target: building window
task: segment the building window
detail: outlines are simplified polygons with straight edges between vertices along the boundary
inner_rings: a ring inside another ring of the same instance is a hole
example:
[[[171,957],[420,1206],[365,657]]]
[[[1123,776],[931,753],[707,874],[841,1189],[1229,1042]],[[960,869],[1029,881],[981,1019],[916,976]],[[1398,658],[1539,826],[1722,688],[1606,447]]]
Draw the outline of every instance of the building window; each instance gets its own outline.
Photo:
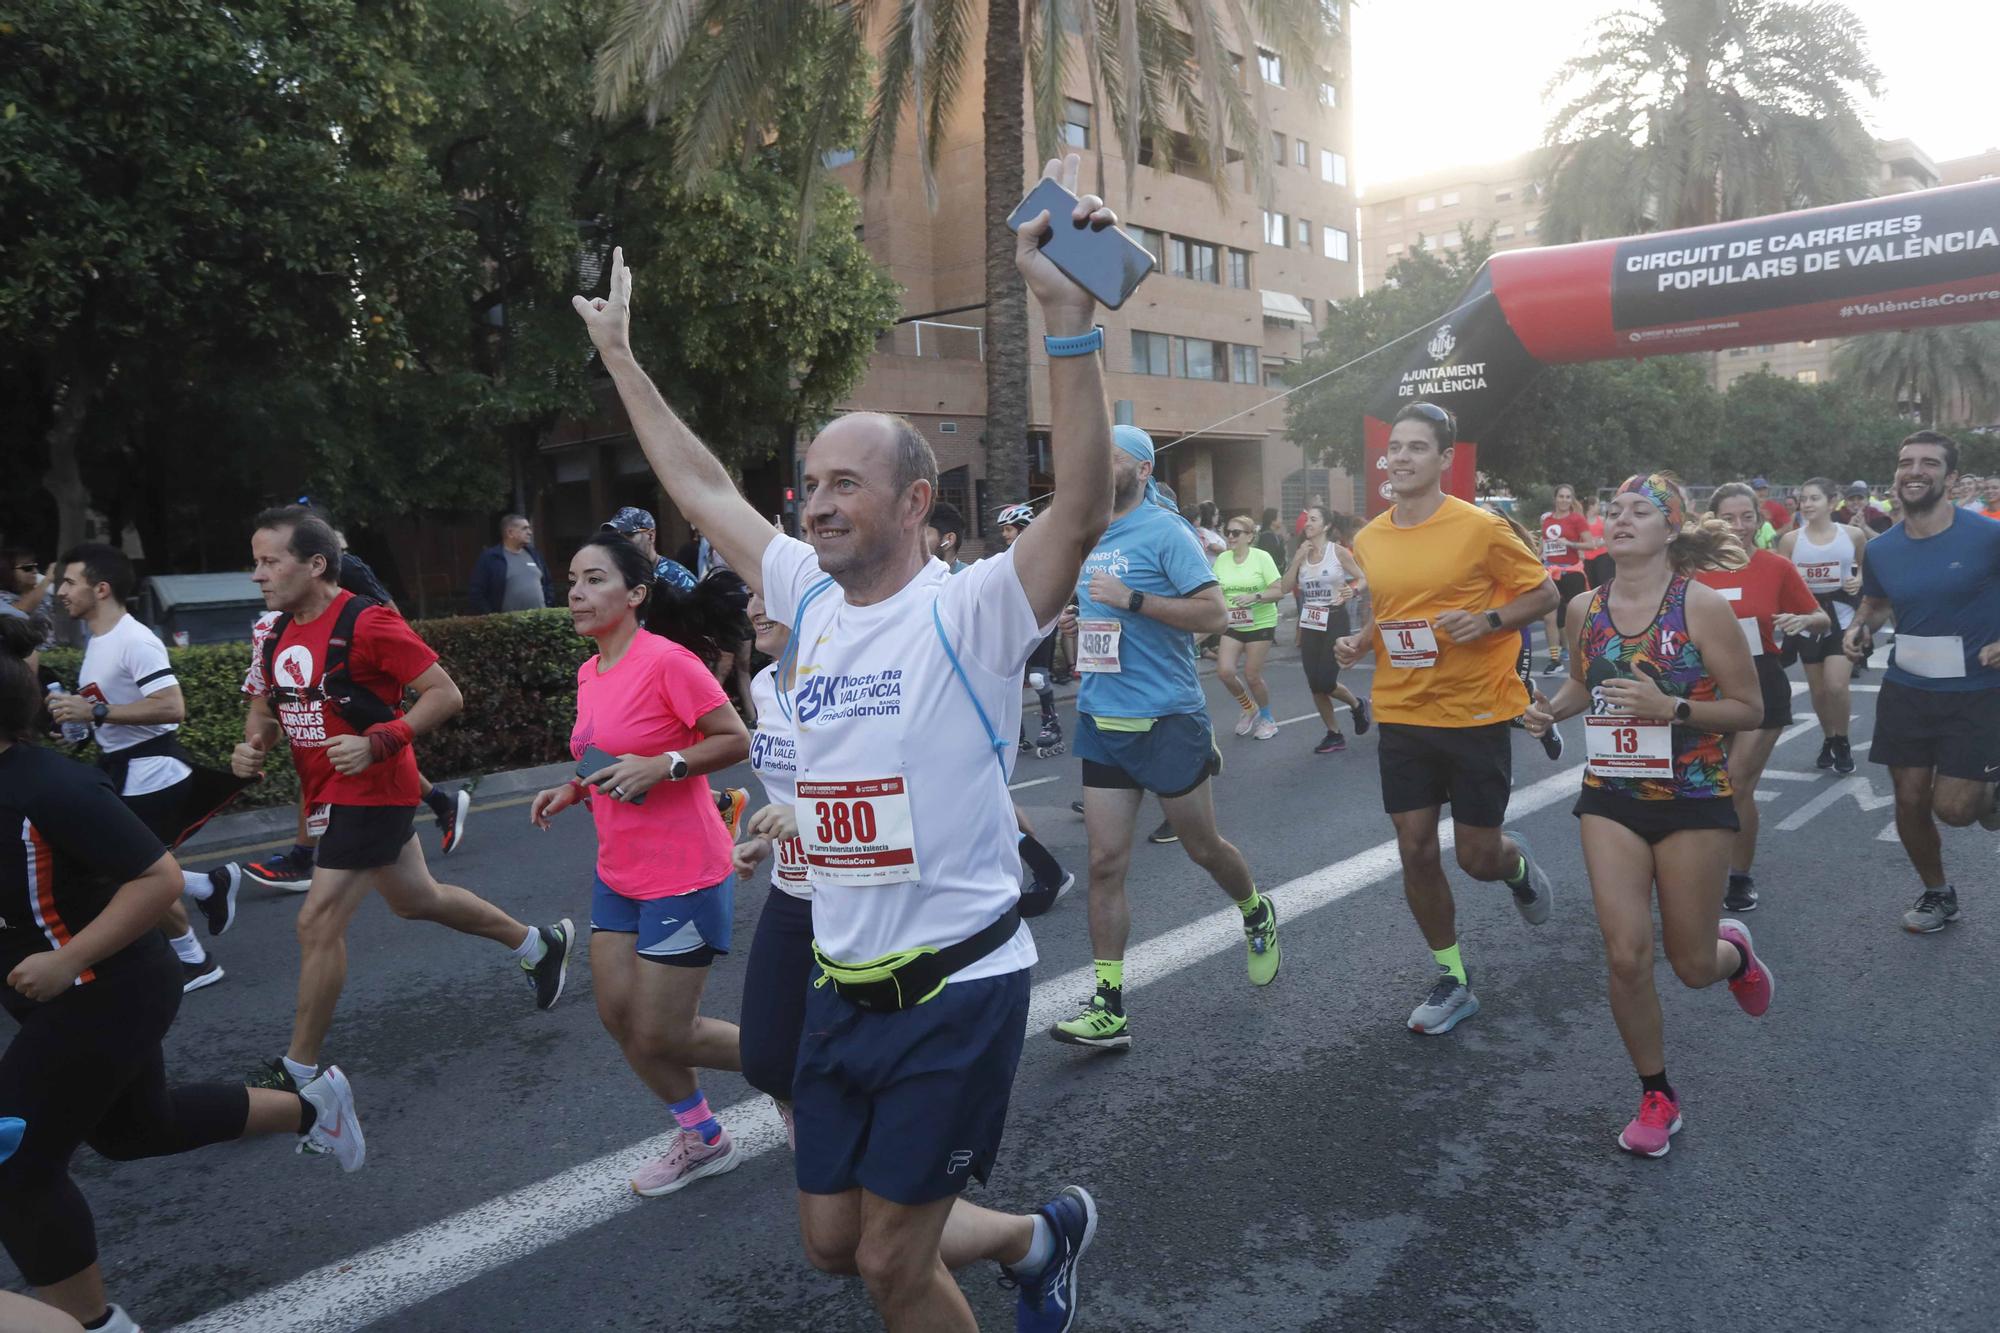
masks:
[[[1323,16],[1329,28],[1336,29],[1341,27],[1343,19],[1342,11],[1343,7],[1340,0],[1321,0],[1320,7]]]
[[[1416,209],[1417,213],[1425,213],[1436,210],[1437,202],[1435,197],[1422,197],[1417,202]]]
[[[1440,207],[1450,207],[1458,205],[1462,199],[1459,191],[1449,191],[1443,193],[1440,200]]]
[[[1345,155],[1323,148],[1320,153],[1320,174],[1323,181],[1343,186],[1347,184],[1347,165]]]
[[[1462,233],[1455,232],[1446,236],[1442,243],[1445,249],[1456,249],[1462,244]]]
[[[1819,374],[1816,369],[1806,369],[1797,372],[1796,378],[1798,382],[1811,385],[1818,382]]]
[[[1506,202],[1512,200],[1514,191],[1510,188],[1503,188],[1495,191],[1493,198],[1495,202]]]
[[[822,164],[824,168],[831,169],[839,167],[855,161],[857,156],[856,151],[850,148],[844,148],[825,151],[822,155]]]
[[[1337,90],[1334,84],[1324,82],[1319,85],[1318,94],[1320,104],[1325,107],[1333,108],[1338,106],[1338,99]]]
[[[1164,235],[1160,231],[1144,228],[1130,228],[1128,233],[1152,255],[1157,267],[1164,268],[1165,260]]]
[[[1386,253],[1391,256],[1401,256],[1404,252],[1406,247],[1401,243],[1392,243],[1386,248]]]
[[[1211,283],[1219,282],[1216,247],[1212,244],[1175,236],[1171,242],[1172,263],[1169,271],[1173,276]]]
[[[1297,244],[1298,248],[1309,251],[1312,247],[1312,240],[1313,228],[1310,220],[1299,219],[1297,223]]]
[[[1219,344],[1207,338],[1177,338],[1173,340],[1175,347],[1174,367],[1176,375],[1193,380],[1215,380],[1225,378],[1226,362],[1218,353]]]
[[[1263,215],[1265,244],[1282,247],[1289,245],[1290,227],[1290,220],[1284,213],[1264,210]]]
[[[1272,161],[1273,166],[1281,167],[1286,164],[1286,136],[1279,132],[1271,131]]]
[[[1309,325],[1316,322],[1316,304],[1314,298],[1300,297],[1300,301],[1306,312]]]
[[[1281,59],[1277,54],[1259,47],[1257,51],[1258,71],[1264,81],[1277,86],[1283,86],[1284,82]]]
[[[1228,252],[1228,285],[1233,288],[1247,290],[1251,285],[1251,257],[1248,252],[1232,248]]]
[[[1728,356],[1732,358],[1745,357],[1748,353],[1748,349],[1740,347],[1728,349]]]
[[[1539,219],[1530,219],[1525,223],[1524,228],[1525,233],[1529,235],[1537,234],[1539,227]]]
[[[1075,99],[1065,99],[1064,112],[1063,139],[1067,145],[1086,149],[1090,147],[1091,108],[1089,104]]]
[[[1770,353],[1775,351],[1775,345],[1766,344],[1764,345],[1759,345],[1757,349],[1759,353]]]
[[[1439,247],[1440,237],[1434,234],[1422,237],[1422,248],[1427,251],[1436,251]]]
[[[1495,228],[1494,237],[1495,241],[1503,241],[1513,238],[1515,234],[1515,228],[1510,224],[1504,224]]]
[[[1231,379],[1236,383],[1255,384],[1258,378],[1258,351],[1256,347],[1241,345],[1231,345],[1230,350]]]
[[[1132,357],[1132,371],[1136,374],[1166,376],[1170,374],[1169,339],[1163,334],[1132,330],[1131,335]]]
[[[1344,262],[1350,261],[1350,235],[1345,229],[1328,226],[1321,229],[1323,256],[1329,259]]]
[[[1403,216],[1402,211],[1392,210],[1385,214],[1385,222],[1398,222],[1402,220]]]
[[[1297,138],[1294,142],[1294,165],[1300,168],[1309,168],[1310,164],[1309,146],[1306,140]]]

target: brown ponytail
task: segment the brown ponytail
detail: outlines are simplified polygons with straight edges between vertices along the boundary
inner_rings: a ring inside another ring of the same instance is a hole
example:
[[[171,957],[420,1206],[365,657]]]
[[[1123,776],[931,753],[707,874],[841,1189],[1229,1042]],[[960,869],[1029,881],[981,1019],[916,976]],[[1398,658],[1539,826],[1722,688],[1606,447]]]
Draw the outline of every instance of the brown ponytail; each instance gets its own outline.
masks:
[[[1690,574],[1702,570],[1739,570],[1749,563],[1749,557],[1728,525],[1711,517],[1687,524],[1669,541],[1666,557],[1677,574]]]

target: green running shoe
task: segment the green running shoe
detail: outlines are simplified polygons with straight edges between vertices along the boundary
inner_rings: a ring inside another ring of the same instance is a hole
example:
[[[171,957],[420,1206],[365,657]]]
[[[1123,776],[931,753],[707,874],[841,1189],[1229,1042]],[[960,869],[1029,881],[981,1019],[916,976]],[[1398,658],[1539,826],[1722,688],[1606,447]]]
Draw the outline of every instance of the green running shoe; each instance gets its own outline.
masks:
[[[1257,910],[1244,919],[1249,979],[1253,985],[1262,986],[1270,984],[1280,968],[1281,956],[1278,934],[1278,919],[1274,902],[1264,895]]]
[[[1056,1023],[1050,1029],[1051,1038],[1063,1043],[1103,1049],[1127,1049],[1131,1042],[1127,1020],[1122,1011],[1122,996],[1118,990],[1099,986],[1077,1018]]]

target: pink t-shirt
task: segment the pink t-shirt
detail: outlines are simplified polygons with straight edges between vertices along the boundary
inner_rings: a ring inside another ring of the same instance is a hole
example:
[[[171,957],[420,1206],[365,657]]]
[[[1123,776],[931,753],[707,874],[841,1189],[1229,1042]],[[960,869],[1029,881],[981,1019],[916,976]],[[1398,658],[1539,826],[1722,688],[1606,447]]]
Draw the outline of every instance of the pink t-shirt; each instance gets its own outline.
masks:
[[[656,756],[686,749],[703,739],[695,724],[700,717],[728,703],[724,692],[697,655],[665,638],[640,629],[624,656],[608,671],[600,673],[595,654],[578,670],[577,719],[571,740],[572,755],[579,760],[590,744],[614,755]],[[643,804],[634,805],[599,795],[590,800],[599,841],[597,876],[624,897],[643,900],[682,895],[723,882],[731,872],[731,841],[718,813],[705,775],[674,782],[662,781],[650,789]]]

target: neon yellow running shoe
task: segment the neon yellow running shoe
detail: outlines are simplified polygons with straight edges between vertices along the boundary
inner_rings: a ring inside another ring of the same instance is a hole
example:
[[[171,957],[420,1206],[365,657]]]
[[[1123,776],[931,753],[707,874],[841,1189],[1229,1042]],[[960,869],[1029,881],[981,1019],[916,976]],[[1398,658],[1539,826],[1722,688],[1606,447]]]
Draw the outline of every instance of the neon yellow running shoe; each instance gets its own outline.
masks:
[[[1277,915],[1274,902],[1267,895],[1262,898],[1256,911],[1244,919],[1249,979],[1254,986],[1269,985],[1278,973],[1281,960]]]
[[[1127,1049],[1131,1041],[1127,1020],[1122,1011],[1122,993],[1121,989],[1099,986],[1080,1014],[1075,1018],[1056,1023],[1050,1028],[1050,1037],[1062,1043],[1105,1049]]]

